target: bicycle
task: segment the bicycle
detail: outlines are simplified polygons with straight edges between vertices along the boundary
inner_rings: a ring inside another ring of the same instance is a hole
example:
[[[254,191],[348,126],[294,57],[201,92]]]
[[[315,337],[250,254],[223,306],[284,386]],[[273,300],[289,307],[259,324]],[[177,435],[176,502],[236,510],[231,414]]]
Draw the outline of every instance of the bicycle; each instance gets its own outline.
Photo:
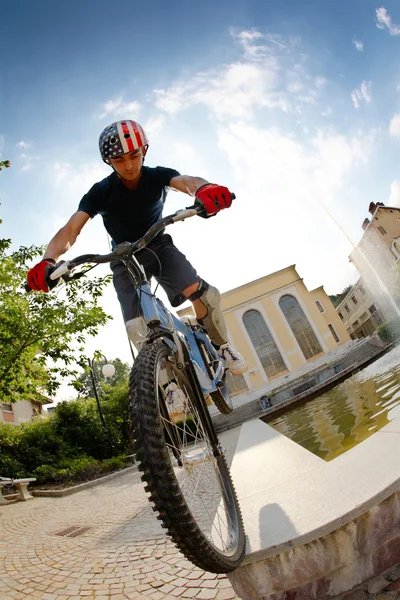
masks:
[[[125,264],[130,278],[137,290],[141,312],[147,326],[147,334],[136,358],[129,378],[129,409],[134,450],[149,499],[163,526],[182,553],[198,567],[216,573],[227,573],[237,568],[245,556],[245,534],[239,505],[224,453],[215,431],[205,398],[209,395],[220,412],[227,414],[232,411],[232,404],[224,382],[224,364],[202,327],[188,319],[177,319],[152,292],[144,270],[135,257],[135,252],[147,246],[156,235],[167,226],[199,214],[203,208],[195,205],[166,217],[151,227],[142,238],[133,243],[125,242],[116,246],[111,253],[104,255],[86,254],[56,266],[50,277],[54,280],[60,277],[67,281],[81,277],[86,271],[71,274],[75,268],[86,263],[99,264],[119,260]]]

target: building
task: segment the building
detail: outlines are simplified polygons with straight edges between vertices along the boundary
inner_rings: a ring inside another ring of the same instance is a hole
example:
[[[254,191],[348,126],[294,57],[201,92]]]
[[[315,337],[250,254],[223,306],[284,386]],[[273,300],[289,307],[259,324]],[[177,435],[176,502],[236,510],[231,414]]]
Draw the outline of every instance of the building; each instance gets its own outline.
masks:
[[[338,314],[351,338],[355,339],[373,334],[382,323],[399,319],[400,288],[399,271],[400,247],[400,209],[395,207],[388,207],[379,202],[375,204],[371,202],[369,206],[370,218],[366,218],[362,223],[363,235],[357,246],[349,256],[349,260],[355,265],[361,276],[357,283],[353,286],[337,308]]]
[[[53,401],[43,396],[39,401],[28,401],[24,400],[9,404],[0,402],[0,422],[18,424],[24,422],[30,421],[35,417],[44,414],[43,407],[44,404],[52,404]]]
[[[361,277],[350,290],[336,309],[339,317],[351,338],[354,339],[371,336],[385,320],[385,318]]]
[[[386,320],[391,320],[399,317],[400,288],[399,271],[400,245],[400,209],[395,207],[387,207],[381,203],[370,203],[369,208],[371,218],[366,218],[361,226],[364,232],[359,243],[349,257],[350,261],[355,265],[362,278],[364,287],[368,290],[373,303],[378,306]]]
[[[313,362],[348,342],[350,338],[330,299],[322,287],[309,291],[297,272],[294,264],[286,268],[221,294],[221,303],[231,343],[243,354],[248,364],[248,370],[242,377],[228,377],[228,386],[232,395],[256,389],[262,389],[267,384],[309,365],[311,369]],[[178,311],[178,315],[193,314],[192,308],[188,307]]]

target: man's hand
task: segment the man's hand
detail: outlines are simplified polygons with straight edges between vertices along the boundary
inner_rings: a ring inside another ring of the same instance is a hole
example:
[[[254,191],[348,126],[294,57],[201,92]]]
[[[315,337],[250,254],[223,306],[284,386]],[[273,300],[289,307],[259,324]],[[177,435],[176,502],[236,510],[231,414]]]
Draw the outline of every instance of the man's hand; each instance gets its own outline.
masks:
[[[48,277],[55,267],[56,262],[53,258],[48,258],[41,261],[28,271],[27,276],[28,285],[32,290],[39,291],[48,292],[58,284],[58,280],[51,281]]]
[[[215,184],[208,183],[197,189],[195,196],[196,196],[195,205],[201,205],[204,210],[198,214],[202,217],[207,218],[214,215],[223,209],[231,207],[232,201],[232,195],[228,188]]]

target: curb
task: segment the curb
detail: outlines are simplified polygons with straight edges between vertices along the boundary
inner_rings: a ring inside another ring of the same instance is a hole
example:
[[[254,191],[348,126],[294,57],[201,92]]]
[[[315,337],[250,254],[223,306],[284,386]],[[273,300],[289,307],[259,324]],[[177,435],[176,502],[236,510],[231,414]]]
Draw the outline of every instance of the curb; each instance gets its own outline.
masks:
[[[81,484],[64,489],[60,490],[34,490],[30,492],[32,496],[39,497],[61,497],[70,495],[76,493],[85,489],[91,488],[124,474],[134,470],[138,470],[138,465],[133,465],[135,466],[128,467],[116,472],[91,481],[85,482]]]

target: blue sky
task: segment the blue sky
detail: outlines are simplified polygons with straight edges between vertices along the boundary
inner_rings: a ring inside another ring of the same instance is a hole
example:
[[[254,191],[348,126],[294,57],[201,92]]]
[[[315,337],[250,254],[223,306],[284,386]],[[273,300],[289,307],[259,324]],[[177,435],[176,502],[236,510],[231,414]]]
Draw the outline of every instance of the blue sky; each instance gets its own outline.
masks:
[[[361,226],[371,200],[400,206],[399,146],[400,142],[400,5],[397,1],[373,2],[366,0],[220,1],[187,2],[161,0],[112,4],[104,0],[62,3],[39,0],[33,3],[16,0],[3,11],[0,26],[1,71],[0,84],[0,158],[12,160],[12,168],[0,174],[2,237],[11,237],[15,245],[46,244],[76,209],[84,192],[110,172],[98,156],[97,139],[104,126],[119,118],[135,118],[144,125],[150,139],[148,166],[164,165],[229,186],[238,196],[232,209],[211,220],[194,219],[175,226],[172,235],[203,277],[224,291],[294,263],[310,290],[323,284],[328,293],[336,293],[358,278],[347,258],[362,235]],[[96,217],[85,229],[69,256],[109,248],[100,217]],[[105,296],[105,308],[116,315],[118,331],[106,329],[93,344],[100,349],[115,344],[112,354],[117,355],[124,332],[112,289]],[[170,192],[165,213],[188,205],[184,195]],[[326,209],[334,216],[346,234],[329,218]]]

